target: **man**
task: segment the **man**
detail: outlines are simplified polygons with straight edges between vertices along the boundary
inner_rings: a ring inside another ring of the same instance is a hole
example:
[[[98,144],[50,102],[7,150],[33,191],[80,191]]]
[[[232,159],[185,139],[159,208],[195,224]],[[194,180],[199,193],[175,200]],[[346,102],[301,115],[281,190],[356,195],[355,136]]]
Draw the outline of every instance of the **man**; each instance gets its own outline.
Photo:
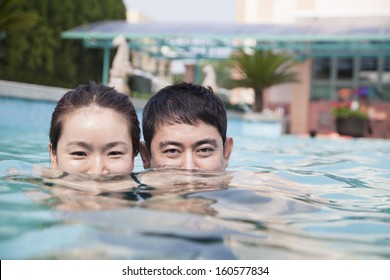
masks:
[[[223,171],[228,165],[234,143],[232,138],[226,136],[227,124],[226,109],[222,101],[213,93],[212,89],[197,85],[185,83],[164,87],[148,101],[143,111],[143,119],[142,124],[144,140],[141,144],[140,150],[144,168],[150,168],[169,167],[192,170],[213,171]]]

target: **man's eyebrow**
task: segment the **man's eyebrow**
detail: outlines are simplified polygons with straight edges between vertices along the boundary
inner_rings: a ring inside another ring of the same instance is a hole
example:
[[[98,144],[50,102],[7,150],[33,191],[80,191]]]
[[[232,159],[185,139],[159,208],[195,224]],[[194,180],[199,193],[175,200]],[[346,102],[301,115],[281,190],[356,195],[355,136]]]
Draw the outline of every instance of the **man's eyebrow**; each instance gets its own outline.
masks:
[[[201,145],[205,144],[209,144],[215,147],[217,147],[217,141],[215,139],[207,138],[209,139],[204,139],[199,141],[195,143],[194,143],[193,147],[201,146]]]
[[[182,147],[183,145],[180,143],[175,141],[171,141],[167,140],[169,141],[164,141],[159,143],[159,147],[162,148],[167,147],[165,146],[170,146],[170,145]]]

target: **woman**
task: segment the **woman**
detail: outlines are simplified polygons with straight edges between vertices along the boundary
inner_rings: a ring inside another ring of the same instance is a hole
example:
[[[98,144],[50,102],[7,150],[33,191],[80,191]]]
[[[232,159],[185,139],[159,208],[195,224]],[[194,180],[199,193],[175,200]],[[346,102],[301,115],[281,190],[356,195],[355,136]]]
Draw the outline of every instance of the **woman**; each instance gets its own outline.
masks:
[[[50,140],[49,149],[52,167],[66,172],[99,175],[129,173],[133,171],[134,165],[134,159],[138,153],[139,149],[140,134],[139,121],[134,106],[127,95],[117,92],[114,88],[92,82],[87,85],[80,85],[74,90],[67,92],[58,102],[52,115],[50,131]]]

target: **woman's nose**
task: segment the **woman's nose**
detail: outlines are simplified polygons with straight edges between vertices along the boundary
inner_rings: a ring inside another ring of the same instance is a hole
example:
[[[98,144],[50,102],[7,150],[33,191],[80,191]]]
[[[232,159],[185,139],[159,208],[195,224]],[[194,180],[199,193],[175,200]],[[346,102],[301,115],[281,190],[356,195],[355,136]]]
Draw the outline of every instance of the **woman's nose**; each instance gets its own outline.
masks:
[[[109,174],[109,171],[104,161],[101,157],[96,157],[92,159],[91,160],[89,171],[86,173],[93,175],[104,175]]]

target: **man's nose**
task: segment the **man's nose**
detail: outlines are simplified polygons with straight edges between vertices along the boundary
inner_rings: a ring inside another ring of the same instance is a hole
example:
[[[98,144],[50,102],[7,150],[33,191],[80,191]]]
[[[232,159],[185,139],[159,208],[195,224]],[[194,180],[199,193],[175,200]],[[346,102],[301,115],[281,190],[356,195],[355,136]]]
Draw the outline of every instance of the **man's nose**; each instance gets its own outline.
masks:
[[[183,158],[181,169],[185,169],[192,170],[197,169],[197,168],[194,156],[193,157],[192,153],[187,153],[189,154],[185,154]]]
[[[86,173],[93,175],[105,175],[109,173],[109,171],[105,163],[104,159],[103,159],[100,157],[95,157],[91,159],[91,161],[89,171]]]

